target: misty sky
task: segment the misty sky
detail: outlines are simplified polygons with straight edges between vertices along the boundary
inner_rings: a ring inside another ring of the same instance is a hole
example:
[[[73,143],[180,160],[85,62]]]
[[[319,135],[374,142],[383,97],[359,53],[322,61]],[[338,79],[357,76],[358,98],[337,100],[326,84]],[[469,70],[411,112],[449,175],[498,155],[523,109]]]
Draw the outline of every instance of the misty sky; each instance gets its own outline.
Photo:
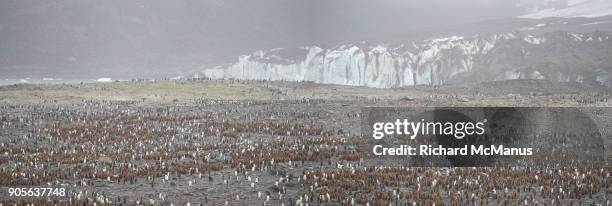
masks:
[[[2,0],[0,6],[0,78],[28,75],[83,76],[113,74],[109,76],[170,75],[178,71],[186,72],[217,64],[234,61],[238,55],[250,53],[256,50],[307,45],[334,45],[353,41],[370,40],[384,41],[388,38],[410,38],[418,32],[478,21],[511,17],[521,14],[521,9],[516,7],[519,0],[213,0],[200,1],[192,0],[177,1],[155,0],[106,0],[102,1],[82,0]]]

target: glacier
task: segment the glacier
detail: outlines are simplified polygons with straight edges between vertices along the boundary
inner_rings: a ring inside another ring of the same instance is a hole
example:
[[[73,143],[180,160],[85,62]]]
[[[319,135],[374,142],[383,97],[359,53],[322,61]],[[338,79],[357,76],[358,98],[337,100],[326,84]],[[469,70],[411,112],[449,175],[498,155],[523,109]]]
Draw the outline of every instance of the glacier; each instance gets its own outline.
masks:
[[[478,35],[469,37],[453,36],[435,38],[395,45],[358,43],[341,45],[333,48],[324,48],[313,46],[285,49],[280,48],[267,51],[259,51],[239,57],[237,62],[226,65],[203,69],[201,75],[207,78],[216,79],[270,80],[297,81],[306,81],[318,83],[387,88],[403,87],[418,85],[437,85],[518,79],[546,79],[556,81],[574,81],[595,83],[611,86],[612,40],[606,32],[583,33],[555,32],[539,35],[534,35],[515,32],[507,32],[498,34]]]

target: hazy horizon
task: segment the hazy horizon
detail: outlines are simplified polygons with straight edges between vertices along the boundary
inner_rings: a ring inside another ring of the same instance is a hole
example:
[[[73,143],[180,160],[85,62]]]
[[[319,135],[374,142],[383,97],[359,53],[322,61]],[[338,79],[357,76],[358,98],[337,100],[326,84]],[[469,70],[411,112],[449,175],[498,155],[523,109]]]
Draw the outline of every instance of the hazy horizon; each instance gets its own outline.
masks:
[[[136,77],[159,76],[169,77],[191,72],[210,66],[235,61],[238,56],[260,50],[308,45],[333,45],[356,41],[384,41],[394,39],[410,39],[432,30],[441,29],[473,22],[514,17],[525,12],[520,0],[471,0],[463,1],[441,0],[389,0],[385,1],[363,0],[271,0],[249,1],[240,0],[174,1],[79,1],[75,0],[51,1],[10,0],[0,2],[0,35],[4,38],[0,48],[0,78],[29,77],[71,77],[123,76],[127,78]]]

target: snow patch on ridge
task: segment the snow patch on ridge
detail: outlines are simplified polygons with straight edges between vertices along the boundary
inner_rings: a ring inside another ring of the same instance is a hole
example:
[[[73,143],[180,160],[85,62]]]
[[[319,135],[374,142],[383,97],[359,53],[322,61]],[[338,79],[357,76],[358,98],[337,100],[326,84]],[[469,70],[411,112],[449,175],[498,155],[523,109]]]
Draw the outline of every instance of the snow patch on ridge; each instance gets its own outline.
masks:
[[[553,17],[565,18],[582,17],[599,17],[603,16],[612,15],[612,1],[608,0],[570,0],[567,7],[561,8],[549,8],[537,11],[533,13],[521,16],[518,18],[524,18],[539,19]]]

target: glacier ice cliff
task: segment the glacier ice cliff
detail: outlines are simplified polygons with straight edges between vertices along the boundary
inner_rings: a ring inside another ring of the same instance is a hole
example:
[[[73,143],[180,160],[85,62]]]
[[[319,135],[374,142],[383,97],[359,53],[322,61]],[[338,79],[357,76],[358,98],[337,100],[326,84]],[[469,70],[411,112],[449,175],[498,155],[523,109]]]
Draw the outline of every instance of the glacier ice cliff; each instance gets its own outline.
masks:
[[[386,88],[419,85],[437,85],[489,81],[520,79],[546,79],[554,81],[572,81],[602,84],[611,87],[612,77],[612,39],[606,32],[575,33],[558,31],[539,35],[535,35],[513,32],[467,37],[452,36],[394,45],[370,45],[364,42],[343,45],[327,49],[314,46],[286,49],[275,49],[267,51],[258,51],[252,54],[239,57],[237,62],[227,65],[204,69],[201,74],[207,78],[218,79],[280,80],[293,81],[310,81],[318,83],[348,85]]]

